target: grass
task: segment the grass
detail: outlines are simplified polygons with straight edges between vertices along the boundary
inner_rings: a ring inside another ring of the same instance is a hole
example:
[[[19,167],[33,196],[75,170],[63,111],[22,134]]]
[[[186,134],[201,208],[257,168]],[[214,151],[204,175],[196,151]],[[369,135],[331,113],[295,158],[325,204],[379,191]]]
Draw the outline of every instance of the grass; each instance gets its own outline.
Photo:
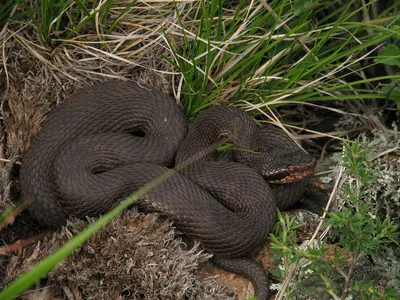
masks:
[[[366,75],[365,71],[376,66],[369,61],[375,58],[378,51],[386,41],[398,39],[399,33],[395,24],[399,17],[395,15],[388,17],[385,11],[375,16],[373,23],[360,22],[358,15],[365,11],[369,12],[373,3],[357,6],[358,1],[348,1],[338,9],[332,9],[329,15],[320,20],[315,17],[327,10],[324,2],[316,2],[311,9],[292,5],[291,1],[257,2],[239,1],[234,5],[228,1],[215,0],[211,1],[178,2],[142,3],[129,2],[123,3],[85,1],[41,1],[38,8],[30,8],[25,4],[25,9],[14,16],[15,22],[22,22],[32,28],[37,40],[30,40],[15,31],[15,38],[37,56],[42,58],[52,69],[66,73],[75,80],[100,76],[121,77],[126,67],[140,66],[146,51],[160,53],[163,57],[161,70],[172,75],[172,79],[177,87],[176,96],[183,101],[186,113],[189,117],[218,101],[234,103],[259,114],[258,110],[267,111],[267,106],[276,107],[292,101],[310,102],[330,100],[385,98],[385,93],[377,91],[371,93],[372,84],[399,77],[392,75],[371,77]],[[333,1],[331,7],[339,6],[340,1]],[[100,66],[108,66],[103,74]],[[28,17],[29,22],[23,21]]]
[[[272,122],[280,122],[275,109],[284,106],[303,105],[345,114],[341,104],[347,100],[359,104],[361,109],[352,113],[358,116],[366,107],[362,101],[376,102],[381,100],[398,101],[398,94],[389,92],[400,80],[398,47],[393,46],[400,36],[398,8],[400,1],[392,0],[383,5],[376,1],[309,1],[305,0],[263,1],[224,1],[220,0],[200,1],[100,1],[96,0],[62,1],[19,1],[16,7],[9,1],[0,7],[0,26],[5,25],[1,35],[3,42],[3,67],[0,71],[7,79],[7,89],[13,89],[6,56],[13,57],[8,41],[16,42],[45,67],[47,76],[44,80],[79,86],[86,82],[93,82],[108,79],[124,79],[132,77],[132,70],[146,70],[150,75],[159,74],[166,82],[178,101],[182,102],[186,114],[190,119],[200,111],[217,103],[225,103],[241,107],[254,116],[260,115]],[[84,233],[32,271],[0,294],[4,299],[20,293],[48,271],[93,233],[93,228]],[[308,131],[307,125],[314,122],[311,115],[299,122],[288,120],[289,127]],[[105,215],[95,226],[101,226],[115,213]],[[385,67],[385,75],[378,71]]]
[[[366,35],[360,36],[356,33],[365,31],[370,26],[363,23],[348,22],[358,10],[349,12],[353,2],[347,2],[343,9],[333,12],[331,17],[335,21],[312,28],[307,20],[324,6],[300,13],[303,18],[295,21],[292,14],[287,13],[289,1],[279,2],[274,10],[262,1],[260,5],[248,6],[246,1],[240,2],[231,18],[221,18],[221,4],[216,0],[202,6],[202,17],[195,32],[189,35],[191,29],[181,24],[192,24],[186,20],[178,19],[183,38],[183,48],[171,47],[174,65],[182,75],[182,97],[185,101],[186,112],[190,116],[219,100],[242,104],[248,109],[252,110],[256,108],[265,111],[267,106],[284,104],[288,101],[305,102],[312,102],[324,100],[344,100],[352,97],[359,100],[371,98],[385,98],[384,94],[371,94],[369,83],[374,81],[388,79],[393,77],[366,80],[362,73],[366,67],[359,66],[363,60],[371,58],[371,54],[387,40],[398,36],[398,32],[379,26],[373,26],[375,31],[374,39]],[[351,76],[362,79],[349,82],[344,80]],[[310,51],[305,42],[314,46]],[[240,27],[238,20],[247,25]],[[187,14],[187,19],[196,17]]]

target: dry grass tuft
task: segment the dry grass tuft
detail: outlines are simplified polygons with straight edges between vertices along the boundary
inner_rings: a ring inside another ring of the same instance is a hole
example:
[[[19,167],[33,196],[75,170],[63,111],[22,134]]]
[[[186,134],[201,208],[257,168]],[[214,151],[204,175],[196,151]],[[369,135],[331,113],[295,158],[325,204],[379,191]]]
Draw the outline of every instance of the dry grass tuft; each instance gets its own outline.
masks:
[[[162,294],[164,299],[218,299],[229,299],[220,293],[217,283],[211,278],[199,280],[195,275],[198,264],[208,259],[209,255],[199,250],[197,243],[192,249],[184,250],[182,241],[174,236],[174,230],[170,221],[162,221],[155,214],[145,215],[132,210],[125,213],[115,219],[104,228],[98,232],[86,243],[63,262],[48,277],[59,289],[71,291],[76,299],[155,299]],[[7,270],[7,281],[10,282],[28,270],[40,260],[46,257],[62,244],[84,229],[87,223],[81,220],[69,223],[59,232],[31,247],[26,251],[12,258]]]
[[[86,16],[79,16],[76,5],[70,5],[65,12],[64,16],[69,18],[69,22],[78,26],[85,33],[70,37],[65,31],[54,31],[54,25],[48,32],[52,42],[47,42],[36,32],[23,25],[19,26],[15,24],[8,29],[5,35],[22,46],[43,65],[47,67],[51,76],[56,77],[58,81],[70,80],[79,84],[90,84],[108,79],[125,79],[135,73],[138,68],[162,73],[164,78],[172,74],[171,67],[162,57],[168,50],[163,31],[169,32],[174,28],[177,18],[171,2],[151,3],[138,3],[125,14],[121,16],[122,11],[130,4],[124,0],[112,5],[107,15],[106,24],[101,19],[101,14],[97,14],[94,27],[91,22],[85,23]],[[103,32],[103,25],[109,26],[118,19],[111,32]],[[96,9],[100,9],[107,2],[101,1]],[[168,77],[165,83],[171,81]],[[72,20],[77,17],[77,22]]]

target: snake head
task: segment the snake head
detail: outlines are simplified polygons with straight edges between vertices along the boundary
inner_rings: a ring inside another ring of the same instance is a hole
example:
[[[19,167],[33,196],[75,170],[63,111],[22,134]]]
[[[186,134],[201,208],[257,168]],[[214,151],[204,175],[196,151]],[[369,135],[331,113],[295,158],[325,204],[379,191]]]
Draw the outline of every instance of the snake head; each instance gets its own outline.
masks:
[[[236,151],[234,155],[236,161],[243,163],[247,165],[255,170],[264,177],[267,182],[276,184],[300,181],[313,174],[316,166],[316,159],[305,151],[283,131],[276,127],[271,126],[264,128],[260,128],[257,140],[254,143],[251,148],[252,151]]]
[[[313,175],[315,170],[316,164],[316,159],[310,155],[303,153],[291,153],[278,156],[277,162],[268,166],[270,167],[261,167],[259,171],[263,176],[267,182],[271,183],[280,184],[300,181],[305,179],[305,178]]]
[[[236,160],[245,164],[256,171],[263,176],[266,181],[270,183],[280,184],[294,182],[303,180],[307,177],[313,175],[316,167],[316,159],[312,156],[300,149],[295,152],[286,152],[282,149],[278,151],[267,151],[269,152],[260,151],[257,153],[246,153],[238,155],[235,155]]]

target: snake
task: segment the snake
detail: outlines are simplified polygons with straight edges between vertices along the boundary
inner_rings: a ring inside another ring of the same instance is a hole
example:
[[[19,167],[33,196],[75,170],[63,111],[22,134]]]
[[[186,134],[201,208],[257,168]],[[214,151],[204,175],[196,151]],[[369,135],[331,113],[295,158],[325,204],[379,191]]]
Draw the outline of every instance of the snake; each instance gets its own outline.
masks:
[[[63,225],[70,216],[81,218],[100,215],[108,211],[139,189],[171,170],[177,170],[141,197],[136,204],[146,210],[170,217],[178,229],[202,244],[206,250],[213,254],[212,261],[223,269],[240,274],[252,281],[257,299],[267,299],[269,295],[268,278],[263,267],[251,258],[252,253],[264,244],[275,223],[277,210],[288,207],[298,200],[303,180],[314,172],[315,159],[304,151],[277,126],[262,127],[242,109],[227,105],[217,105],[201,111],[194,120],[188,121],[180,104],[157,88],[131,81],[112,80],[80,89],[51,111],[23,156],[20,178],[20,185],[23,202],[33,217],[43,226],[55,229]]]

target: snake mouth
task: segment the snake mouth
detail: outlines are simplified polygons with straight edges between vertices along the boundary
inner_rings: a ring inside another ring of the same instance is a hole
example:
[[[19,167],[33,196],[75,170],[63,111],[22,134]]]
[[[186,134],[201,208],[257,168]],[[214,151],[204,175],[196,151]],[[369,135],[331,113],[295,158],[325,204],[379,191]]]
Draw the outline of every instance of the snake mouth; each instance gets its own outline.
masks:
[[[288,166],[284,168],[277,170],[272,173],[263,176],[267,182],[277,184],[289,183],[304,180],[305,177],[313,176],[315,169],[316,165],[316,161],[314,158],[310,163],[302,165],[296,166]]]

